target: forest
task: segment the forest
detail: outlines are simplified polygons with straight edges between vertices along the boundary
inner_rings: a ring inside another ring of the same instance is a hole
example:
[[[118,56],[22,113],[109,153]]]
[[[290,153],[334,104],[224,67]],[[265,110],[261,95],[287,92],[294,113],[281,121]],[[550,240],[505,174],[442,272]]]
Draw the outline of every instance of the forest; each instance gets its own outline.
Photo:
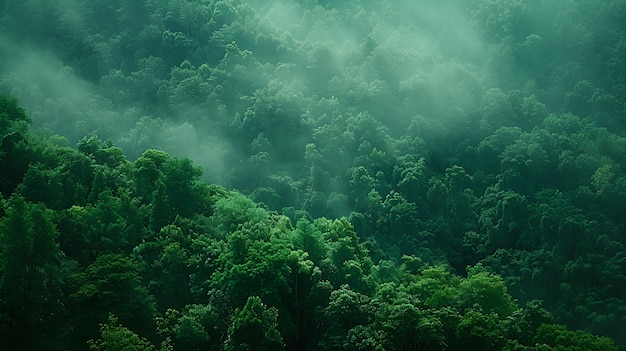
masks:
[[[5,0],[0,3],[0,349],[113,351],[288,350],[613,351],[626,349],[626,0],[135,0]]]

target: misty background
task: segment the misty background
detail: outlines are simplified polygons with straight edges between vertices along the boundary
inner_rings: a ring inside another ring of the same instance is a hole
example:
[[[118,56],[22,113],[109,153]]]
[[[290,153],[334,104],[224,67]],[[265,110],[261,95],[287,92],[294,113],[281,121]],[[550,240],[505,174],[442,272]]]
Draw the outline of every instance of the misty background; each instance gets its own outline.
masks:
[[[207,179],[227,185],[233,173],[245,173],[245,163],[258,152],[267,152],[275,169],[303,167],[304,145],[314,141],[312,131],[330,124],[327,108],[335,115],[367,113],[397,137],[401,137],[411,121],[423,121],[437,130],[425,130],[419,136],[439,140],[447,133],[460,133],[478,119],[486,90],[517,88],[525,95],[535,94],[536,78],[519,68],[511,81],[511,53],[494,53],[499,38],[488,31],[515,31],[516,35],[531,36],[543,23],[531,13],[522,14],[528,28],[509,28],[509,23],[493,23],[494,29],[487,28],[486,18],[506,9],[471,6],[471,2],[439,1],[363,3],[359,1],[338,4],[306,1],[239,2],[179,1],[141,1],[130,4],[83,1],[6,1],[3,18],[1,90],[20,99],[37,126],[65,136],[71,144],[92,133],[103,139],[112,139],[132,160],[148,148],[161,148],[175,155],[189,157],[204,168]],[[268,150],[251,150],[250,144],[262,133],[274,143]],[[272,114],[263,129],[249,124],[263,108]],[[286,128],[283,121],[296,127],[274,141],[275,128]],[[319,106],[333,100],[337,106]],[[514,10],[531,12],[527,7]],[[507,61],[506,66],[493,61]]]

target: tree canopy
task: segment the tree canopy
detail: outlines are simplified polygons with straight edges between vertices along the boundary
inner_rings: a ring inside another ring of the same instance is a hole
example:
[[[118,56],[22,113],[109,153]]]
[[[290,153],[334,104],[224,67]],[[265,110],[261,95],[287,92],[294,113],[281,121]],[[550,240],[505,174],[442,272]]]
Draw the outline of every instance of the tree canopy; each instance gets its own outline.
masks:
[[[593,0],[557,2],[509,0],[377,1],[265,0],[6,1],[0,9],[0,348],[32,350],[247,350],[616,350],[626,343],[626,128],[626,2]]]

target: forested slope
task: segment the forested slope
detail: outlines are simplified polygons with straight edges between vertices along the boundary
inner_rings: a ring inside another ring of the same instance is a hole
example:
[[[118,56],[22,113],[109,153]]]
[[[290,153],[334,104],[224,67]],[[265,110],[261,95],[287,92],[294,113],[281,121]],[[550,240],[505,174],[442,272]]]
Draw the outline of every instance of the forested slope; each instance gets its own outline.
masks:
[[[83,138],[71,149],[63,137],[28,133],[29,119],[14,100],[0,95],[0,113],[2,125],[2,170],[2,195],[2,219],[0,223],[0,346],[28,350],[100,350],[339,350],[618,350],[610,339],[560,326],[537,299],[521,305],[511,297],[502,278],[482,264],[469,266],[461,277],[443,263],[430,264],[416,255],[403,255],[398,261],[383,252],[374,238],[363,242],[348,219],[293,219],[262,207],[240,193],[197,181],[202,172],[188,158],[179,159],[151,148],[133,162],[127,160],[120,149],[95,137]],[[390,259],[371,259],[382,254]]]
[[[0,16],[1,169],[0,319],[5,343],[22,342],[23,348],[76,349],[115,349],[114,343],[130,343],[141,349],[238,349],[254,341],[268,349],[379,349],[515,350],[616,349],[610,340],[586,333],[591,332],[626,344],[626,104],[626,1],[379,1],[186,1],[6,0]]]

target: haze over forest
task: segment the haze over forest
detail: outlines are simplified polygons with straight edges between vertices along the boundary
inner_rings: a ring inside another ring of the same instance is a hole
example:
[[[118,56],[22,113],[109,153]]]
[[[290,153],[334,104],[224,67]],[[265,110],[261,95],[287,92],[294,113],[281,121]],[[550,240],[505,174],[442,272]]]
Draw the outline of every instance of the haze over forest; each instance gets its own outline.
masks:
[[[405,0],[401,1],[241,0],[4,0],[0,9],[0,348],[113,350],[117,347],[162,350],[410,350],[617,350],[626,337],[626,0]]]

